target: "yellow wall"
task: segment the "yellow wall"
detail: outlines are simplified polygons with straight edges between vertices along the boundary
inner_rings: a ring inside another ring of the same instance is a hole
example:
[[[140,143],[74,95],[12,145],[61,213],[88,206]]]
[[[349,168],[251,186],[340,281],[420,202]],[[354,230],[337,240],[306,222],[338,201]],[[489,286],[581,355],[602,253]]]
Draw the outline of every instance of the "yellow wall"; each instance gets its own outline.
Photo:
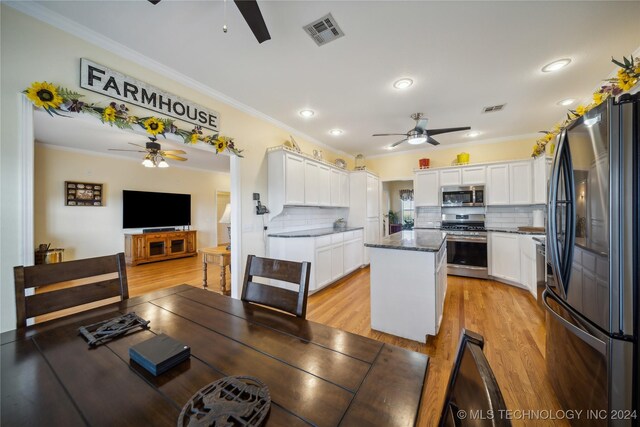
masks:
[[[470,154],[470,163],[480,163],[496,161],[523,159],[530,158],[535,142],[535,136],[530,138],[520,139],[509,141],[490,143],[492,142],[473,143],[458,145],[452,148],[442,147],[431,148],[427,147],[423,150],[375,157],[365,159],[366,167],[379,175],[382,180],[412,179],[413,170],[419,167],[418,160],[422,158],[430,158],[430,167],[441,167],[450,166],[460,152],[466,152]]]
[[[0,272],[0,331],[15,328],[15,313],[12,266],[23,264],[24,230],[28,228],[23,222],[23,178],[19,142],[19,119],[20,92],[34,81],[48,81],[85,94],[85,101],[104,104],[111,102],[106,98],[78,88],[80,58],[84,57],[219,112],[221,116],[222,134],[235,137],[237,147],[245,149],[245,158],[240,161],[240,188],[242,224],[242,252],[239,259],[244,261],[249,253],[264,254],[262,218],[255,215],[252,193],[259,192],[268,207],[265,151],[267,147],[281,145],[289,136],[289,132],[263,119],[253,116],[153,71],[16,11],[2,3],[0,7],[0,61],[2,65],[0,84],[2,123],[0,130],[1,217]],[[301,137],[293,135],[304,152],[310,153],[316,148],[323,150],[325,159],[332,160],[341,156],[352,165],[352,159],[338,155],[325,147],[319,147]],[[134,114],[141,110],[131,108]],[[224,93],[224,87],[216,88]]]
[[[41,243],[51,243],[53,247],[65,248],[64,259],[69,260],[99,256],[124,251],[124,244],[122,224],[122,189],[190,194],[192,229],[197,230],[198,247],[215,246],[217,237],[216,208],[216,191],[228,191],[230,187],[229,174],[173,167],[166,169],[141,167],[139,160],[108,157],[60,149],[36,143],[35,160],[34,201],[34,239],[36,246]],[[104,183],[103,197],[105,206],[93,207],[64,206],[64,184],[66,180]]]

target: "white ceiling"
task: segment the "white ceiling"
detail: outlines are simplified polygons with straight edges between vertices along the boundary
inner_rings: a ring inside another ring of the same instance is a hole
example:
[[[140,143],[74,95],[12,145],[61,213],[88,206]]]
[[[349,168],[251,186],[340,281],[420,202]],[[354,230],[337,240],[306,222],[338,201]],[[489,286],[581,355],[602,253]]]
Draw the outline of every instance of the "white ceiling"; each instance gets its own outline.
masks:
[[[86,115],[73,114],[74,118],[54,117],[42,110],[36,110],[34,117],[35,138],[37,142],[69,149],[82,151],[95,152],[105,155],[131,159],[141,162],[146,154],[133,151],[129,152],[111,151],[109,149],[143,150],[129,144],[133,143],[144,146],[149,140],[144,130],[135,131],[131,130],[122,130],[102,123],[99,119]],[[167,140],[161,136],[157,139],[163,150],[171,150],[180,149],[187,152],[183,157],[189,159],[184,162],[166,159],[171,167],[203,169],[208,171],[230,172],[230,160],[228,155],[217,155],[214,148],[200,143],[196,145],[184,144],[182,140],[172,135],[167,134]]]
[[[371,137],[371,133],[403,133],[414,126],[410,113],[426,112],[430,128],[469,126],[483,134],[475,139],[488,140],[534,134],[563,118],[566,108],[555,104],[565,98],[585,99],[615,69],[609,58],[632,54],[640,45],[640,2],[542,1],[483,2],[369,1],[258,1],[273,40],[258,44],[232,1],[227,1],[227,35],[222,32],[224,4],[220,1],[162,1],[156,7],[145,1],[46,1],[39,4],[149,57],[340,151],[370,155],[387,153],[384,147],[400,139],[396,137]],[[319,48],[301,27],[331,11],[346,36]],[[572,59],[570,66],[556,73],[541,73],[541,66],[565,56]],[[470,141],[462,132],[435,137],[444,145]],[[401,92],[392,88],[393,81],[406,76],[416,81],[410,89]],[[482,114],[483,106],[507,103],[503,112]],[[305,107],[317,111],[313,119],[304,119],[296,113]],[[327,133],[332,128],[344,129],[344,135],[335,138]],[[403,143],[396,151],[416,148]],[[116,69],[118,64],[104,64]]]

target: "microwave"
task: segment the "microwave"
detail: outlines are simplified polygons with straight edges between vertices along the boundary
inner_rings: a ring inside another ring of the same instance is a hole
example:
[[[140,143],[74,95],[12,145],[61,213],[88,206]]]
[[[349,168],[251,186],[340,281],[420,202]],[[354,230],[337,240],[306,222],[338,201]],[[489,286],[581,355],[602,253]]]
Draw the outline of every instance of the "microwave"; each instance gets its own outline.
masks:
[[[484,206],[484,186],[445,186],[441,188],[441,207],[465,207]]]

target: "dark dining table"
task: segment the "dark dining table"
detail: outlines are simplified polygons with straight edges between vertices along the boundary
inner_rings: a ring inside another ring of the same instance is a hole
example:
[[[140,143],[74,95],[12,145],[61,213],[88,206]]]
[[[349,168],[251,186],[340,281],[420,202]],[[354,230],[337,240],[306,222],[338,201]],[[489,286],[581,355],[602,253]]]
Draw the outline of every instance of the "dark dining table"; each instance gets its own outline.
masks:
[[[305,425],[330,426],[410,426],[416,422],[428,364],[428,356],[190,286],[180,285],[66,317],[3,333],[0,337],[1,426],[65,425],[143,426],[176,425],[182,408],[196,392],[206,385],[226,376],[239,375],[256,377],[268,386],[272,402],[266,425],[300,426]],[[129,359],[129,348],[161,332],[191,347],[191,358],[156,378]],[[134,331],[92,349],[78,333],[78,327],[115,317],[131,311],[150,322],[149,329]]]

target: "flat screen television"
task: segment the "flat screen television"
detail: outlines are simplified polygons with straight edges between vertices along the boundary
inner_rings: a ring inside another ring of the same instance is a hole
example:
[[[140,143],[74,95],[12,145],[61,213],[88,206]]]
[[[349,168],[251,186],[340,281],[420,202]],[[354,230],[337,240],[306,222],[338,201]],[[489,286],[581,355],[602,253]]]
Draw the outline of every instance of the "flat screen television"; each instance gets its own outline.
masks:
[[[138,228],[146,228],[180,226],[191,225],[191,194],[186,194],[151,192],[141,191],[123,190],[123,229]]]

